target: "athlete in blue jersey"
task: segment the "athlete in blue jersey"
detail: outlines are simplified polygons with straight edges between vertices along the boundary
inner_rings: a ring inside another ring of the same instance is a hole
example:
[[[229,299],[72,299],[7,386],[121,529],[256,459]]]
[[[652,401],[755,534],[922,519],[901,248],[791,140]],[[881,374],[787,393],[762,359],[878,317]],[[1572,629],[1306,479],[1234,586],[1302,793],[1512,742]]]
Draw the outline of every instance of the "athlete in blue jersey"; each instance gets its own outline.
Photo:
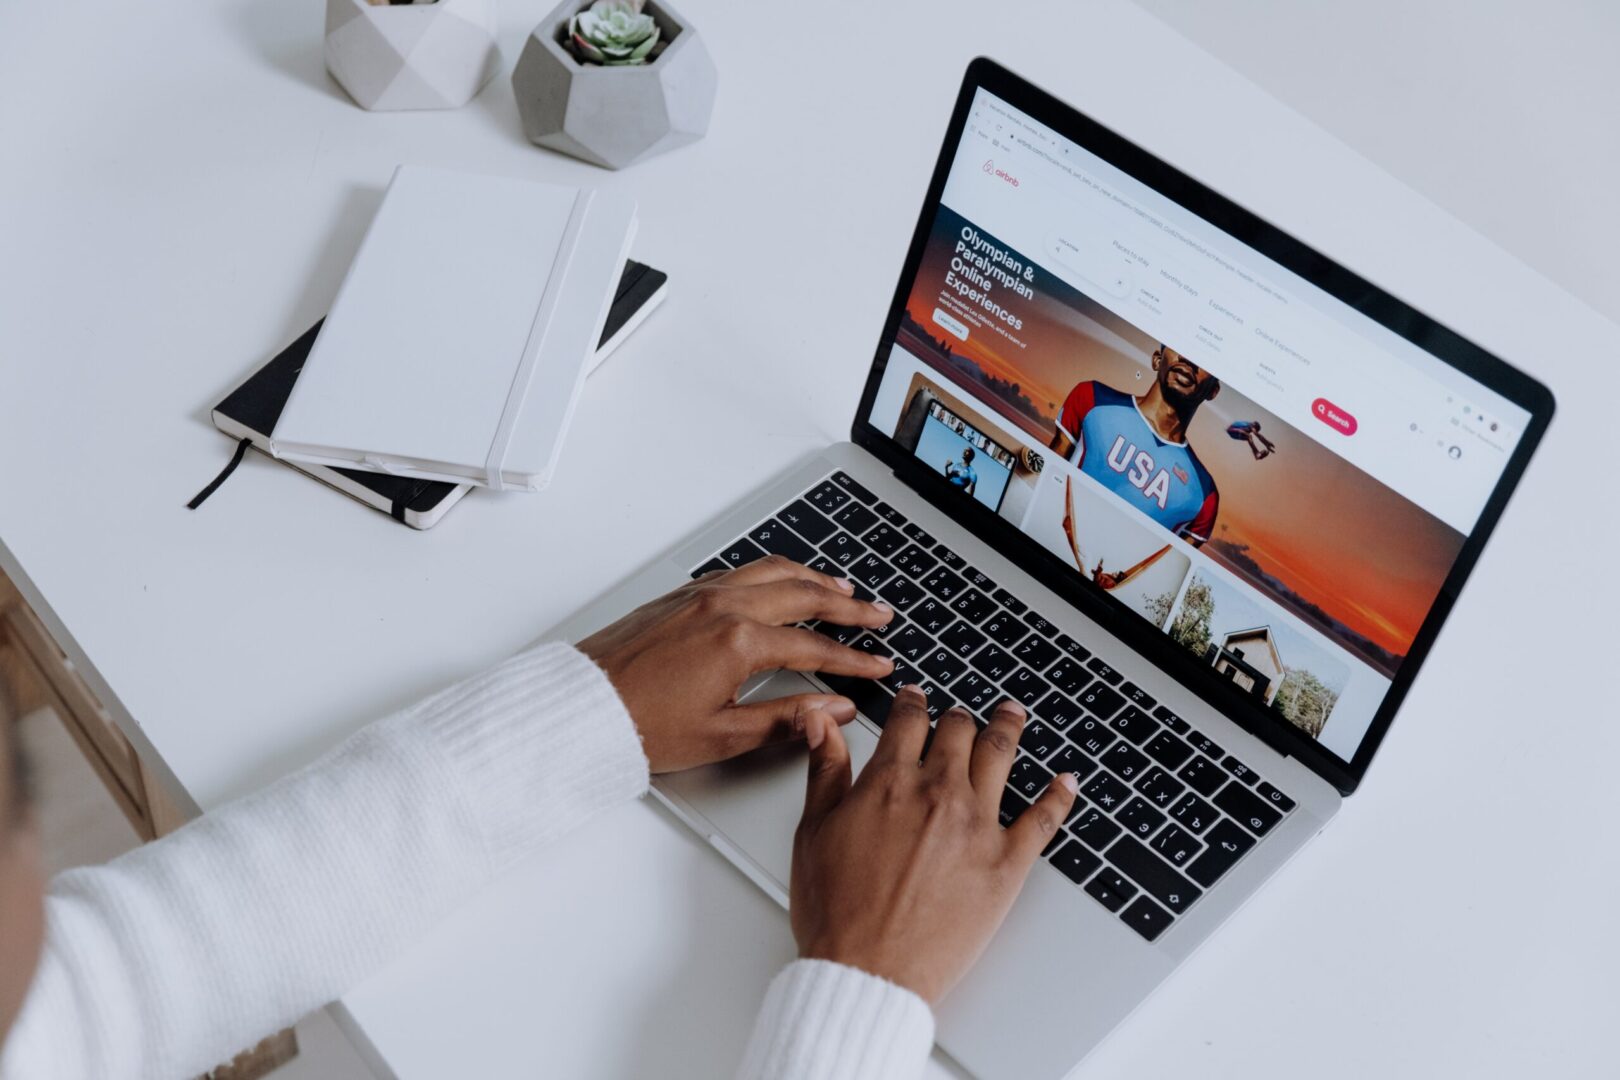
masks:
[[[1236,420],[1228,426],[1227,433],[1231,439],[1247,442],[1256,461],[1262,460],[1276,451],[1275,444],[1261,433],[1261,424],[1259,420]]]
[[[1198,407],[1218,394],[1220,381],[1162,343],[1151,358],[1156,381],[1139,398],[1091,380],[1076,385],[1064,402],[1051,443],[1052,449],[1075,463],[1085,473],[1166,528],[1199,547],[1212,536],[1218,509],[1216,483],[1186,440],[1187,429]]]
[[[977,475],[971,464],[974,457],[974,451],[971,447],[963,448],[960,465],[948,459],[944,465],[944,472],[947,479],[951,484],[963,489],[967,495],[973,495],[976,490]]]

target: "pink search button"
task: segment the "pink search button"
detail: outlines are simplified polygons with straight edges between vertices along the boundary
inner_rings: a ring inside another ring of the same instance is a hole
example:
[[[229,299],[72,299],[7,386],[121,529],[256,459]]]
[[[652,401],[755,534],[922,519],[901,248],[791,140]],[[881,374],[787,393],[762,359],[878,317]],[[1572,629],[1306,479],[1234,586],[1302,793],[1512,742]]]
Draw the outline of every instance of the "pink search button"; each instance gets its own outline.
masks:
[[[1346,436],[1352,435],[1357,431],[1358,423],[1354,416],[1324,398],[1316,398],[1312,405],[1312,412],[1318,419]]]

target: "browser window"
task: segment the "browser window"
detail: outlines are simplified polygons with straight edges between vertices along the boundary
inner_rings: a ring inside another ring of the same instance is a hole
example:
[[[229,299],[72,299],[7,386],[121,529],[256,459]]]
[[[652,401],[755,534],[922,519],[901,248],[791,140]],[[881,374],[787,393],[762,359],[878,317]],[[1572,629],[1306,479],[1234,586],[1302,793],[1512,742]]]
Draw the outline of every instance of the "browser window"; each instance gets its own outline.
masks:
[[[1528,413],[982,89],[975,99],[868,419],[971,498],[978,498],[1253,699],[1342,759],[1351,759],[1530,419]]]

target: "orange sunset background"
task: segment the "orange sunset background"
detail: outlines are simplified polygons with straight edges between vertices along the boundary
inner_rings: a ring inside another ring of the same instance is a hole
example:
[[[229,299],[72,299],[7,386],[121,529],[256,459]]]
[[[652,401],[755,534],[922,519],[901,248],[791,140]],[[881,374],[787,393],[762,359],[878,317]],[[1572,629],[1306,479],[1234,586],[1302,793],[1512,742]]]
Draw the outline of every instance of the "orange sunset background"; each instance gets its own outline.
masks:
[[[1246,579],[1387,674],[1402,660],[1463,543],[1463,536],[1226,385],[1218,395],[1199,409],[1189,429],[1188,441],[1215,479],[1220,498],[1216,530],[1204,553]],[[898,344],[947,372],[1039,446],[1048,443],[1062,402],[1076,383],[1094,379],[1121,391],[1142,394],[1152,382],[1151,357],[1159,342],[1037,266],[1031,300],[998,285],[990,291],[996,302],[1022,319],[1022,329],[997,333],[994,319],[945,289],[945,275],[964,220],[942,206],[907,304]],[[1260,421],[1263,432],[1278,447],[1274,455],[1256,462],[1246,443],[1228,437],[1226,427],[1236,419]],[[1184,353],[1216,374],[1249,366],[1231,353],[1201,360],[1194,342]],[[936,307],[971,326],[967,341],[958,341],[932,321]]]

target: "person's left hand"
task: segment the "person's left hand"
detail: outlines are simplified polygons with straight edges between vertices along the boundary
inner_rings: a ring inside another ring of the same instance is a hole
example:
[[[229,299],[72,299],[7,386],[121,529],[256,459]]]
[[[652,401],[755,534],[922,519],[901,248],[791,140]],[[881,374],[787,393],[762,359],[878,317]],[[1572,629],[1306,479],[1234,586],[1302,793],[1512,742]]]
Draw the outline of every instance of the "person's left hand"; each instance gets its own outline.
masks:
[[[846,626],[881,628],[894,617],[888,605],[855,600],[849,579],[831,577],[775,555],[730,571],[714,571],[647,604],[578,644],[578,648],[600,666],[616,688],[640,733],[652,773],[674,771],[723,760],[770,743],[803,737],[808,716],[821,711],[843,724],[855,719],[856,707],[847,697],[815,692],[739,705],[735,697],[744,682],[756,673],[779,668],[870,678],[891,674],[893,661],[840,645],[823,635],[792,625],[815,618]]]

